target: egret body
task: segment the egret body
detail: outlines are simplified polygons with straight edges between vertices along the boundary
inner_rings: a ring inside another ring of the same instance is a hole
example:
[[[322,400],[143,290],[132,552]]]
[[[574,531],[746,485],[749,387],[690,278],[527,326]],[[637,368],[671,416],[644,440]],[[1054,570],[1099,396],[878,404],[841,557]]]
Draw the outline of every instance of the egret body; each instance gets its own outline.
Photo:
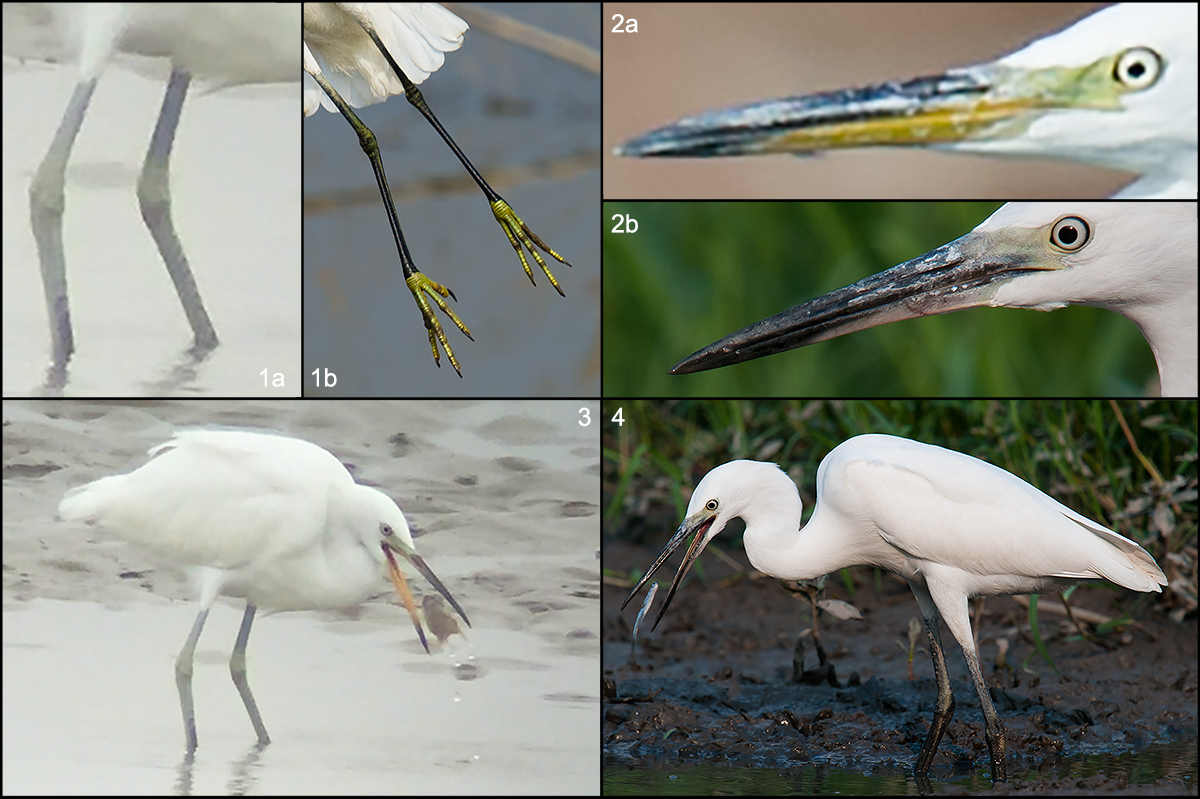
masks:
[[[184,566],[198,594],[201,608],[175,666],[188,752],[198,746],[191,686],[194,651],[210,609],[219,595],[244,598],[247,605],[230,661],[231,674],[261,745],[271,742],[247,681],[245,652],[251,625],[258,607],[276,611],[343,608],[358,605],[379,594],[385,570],[409,614],[424,648],[429,648],[409,587],[394,557],[399,554],[432,584],[469,626],[469,620],[459,604],[415,550],[407,521],[396,503],[377,489],[357,484],[338,459],[320,447],[299,439],[244,431],[200,430],[183,432],[150,450],[151,461],[131,473],[106,477],[67,492],[58,511],[64,520],[94,523],[156,555]]]
[[[810,580],[852,565],[874,566],[899,574],[908,581],[927,625],[938,690],[937,704],[931,727],[916,763],[916,774],[925,776],[955,708],[937,625],[941,617],[961,646],[983,710],[994,781],[1006,781],[1004,729],[990,699],[973,640],[968,611],[968,597],[1054,591],[1081,581],[1105,579],[1134,591],[1159,592],[1167,580],[1152,557],[1136,543],[1067,508],[1009,472],[962,453],[898,437],[873,434],[850,438],[824,457],[817,472],[817,504],[808,523],[800,528],[802,505],[795,483],[774,463],[740,460],[717,466],[700,481],[689,502],[686,518],[625,601],[626,605],[677,547],[694,535],[656,619],[656,627],[693,562],[732,518],[745,521],[743,542],[751,564],[761,572],[782,580]]]
[[[616,149],[619,156],[708,157],[774,153],[805,153],[840,148],[907,145],[978,154],[1052,158],[1116,168],[1139,176],[1116,197],[1186,199],[1197,198],[1197,6],[1193,3],[1124,3],[1103,9],[1059,33],[1043,38],[997,61],[920,78],[756,103],[692,116],[630,140]]]
[[[686,357],[672,368],[672,374],[684,374],[734,364],[891,322],[982,306],[1052,310],[1072,303],[1114,310],[1136,323],[1156,356],[1162,396],[1197,396],[1197,211],[1195,202],[1048,202],[1044,203],[1007,203],[967,235],[924,255],[739,330]]]
[[[416,266],[407,248],[388,184],[376,137],[353,110],[401,94],[426,118],[457,157],[489,201],[493,214],[519,257],[526,275],[535,286],[534,274],[526,258],[526,249],[560,295],[566,296],[538,249],[565,265],[571,265],[536,236],[508,203],[489,185],[438,120],[416,86],[443,65],[445,52],[457,50],[468,26],[460,18],[436,3],[304,3],[303,69],[305,74],[304,115],[309,117],[320,107],[340,112],[351,125],[371,163],[394,237],[405,281],[422,314],[435,363],[440,366],[439,344],[461,378],[461,367],[432,307],[438,307],[464,335],[473,340],[469,330],[445,301],[455,296],[449,288],[428,278]]]

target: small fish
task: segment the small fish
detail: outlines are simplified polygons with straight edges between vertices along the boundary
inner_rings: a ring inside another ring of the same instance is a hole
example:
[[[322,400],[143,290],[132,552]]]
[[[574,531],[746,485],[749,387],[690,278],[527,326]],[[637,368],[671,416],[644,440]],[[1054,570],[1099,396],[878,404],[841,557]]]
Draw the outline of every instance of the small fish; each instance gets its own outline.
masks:
[[[465,635],[455,619],[447,611],[447,606],[440,596],[426,594],[422,600],[422,608],[426,622],[430,630],[442,645],[453,634]]]
[[[652,584],[640,609],[636,617],[633,632],[633,639],[631,643],[631,654],[636,644],[636,638],[639,626],[644,617],[651,606],[659,585],[657,581]]]

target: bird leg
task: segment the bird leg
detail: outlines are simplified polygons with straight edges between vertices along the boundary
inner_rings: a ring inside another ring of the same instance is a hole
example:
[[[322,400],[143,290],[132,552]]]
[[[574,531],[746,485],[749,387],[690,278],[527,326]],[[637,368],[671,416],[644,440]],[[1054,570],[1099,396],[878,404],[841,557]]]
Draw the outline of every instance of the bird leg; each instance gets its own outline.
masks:
[[[195,648],[207,617],[210,608],[206,607],[199,612],[189,635],[177,658],[176,665],[176,679],[185,731],[186,748],[189,755],[194,752],[198,744],[196,731],[191,683]]]
[[[430,109],[420,91],[397,64],[371,25],[360,18],[359,22],[402,83],[406,99],[420,112],[443,139],[488,199],[493,213],[520,259],[524,270],[532,284],[537,285],[522,246],[527,250],[561,297],[565,294],[546,262],[537,250],[539,248],[559,262],[571,267],[570,263],[539,239],[510,206],[488,183],[467,157]]]
[[[936,615],[932,619],[923,613],[930,641],[930,654],[934,665],[937,688],[937,697],[935,711],[926,740],[919,754],[916,765],[916,774],[927,778],[930,767],[940,741],[952,718],[956,706],[947,672]],[[920,600],[920,594],[914,590]]]
[[[138,185],[138,198],[143,219],[155,242],[174,285],[194,335],[194,346],[198,352],[208,352],[219,344],[215,330],[205,309],[193,274],[173,224],[169,180],[169,162],[174,138],[191,75],[175,66],[170,76],[160,112],[145,159]]]
[[[977,653],[964,649],[964,655],[977,692],[985,719],[985,731],[992,767],[993,782],[1007,782],[1005,756],[1006,745],[1004,729],[992,702],[989,691],[983,676]]]
[[[247,603],[243,618],[229,664],[232,678],[247,711],[258,738],[259,746],[265,746],[271,742],[262,720],[248,683],[245,656],[245,651],[251,626],[256,610],[255,604]]]
[[[50,147],[35,173],[29,189],[31,224],[37,246],[51,335],[52,362],[48,382],[52,387],[60,388],[65,381],[67,364],[74,349],[66,282],[62,234],[62,219],[65,206],[64,183],[67,163],[96,84],[95,77],[77,84]]]
[[[470,331],[444,301],[446,297],[456,298],[451,290],[425,276],[416,267],[407,248],[392,199],[376,137],[323,75],[318,71],[309,71],[310,75],[330,98],[358,135],[361,147],[371,162],[396,243],[406,284],[421,311],[436,365],[440,366],[437,342],[441,343],[451,364],[461,378],[462,374],[460,365],[426,296],[444,312],[461,332],[473,341]]]

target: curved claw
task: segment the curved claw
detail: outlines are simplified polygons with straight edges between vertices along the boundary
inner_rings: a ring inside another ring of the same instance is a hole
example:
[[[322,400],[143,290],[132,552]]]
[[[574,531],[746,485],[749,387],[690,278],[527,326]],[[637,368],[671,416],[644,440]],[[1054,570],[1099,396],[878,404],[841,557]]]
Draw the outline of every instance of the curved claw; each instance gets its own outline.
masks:
[[[461,378],[462,374],[460,365],[454,354],[449,342],[430,304],[429,299],[445,313],[458,329],[472,341],[474,340],[469,330],[451,308],[444,302],[446,297],[457,299],[451,290],[427,277],[418,271],[405,280],[406,284],[412,293],[421,312],[425,326],[428,332],[431,349],[436,364],[440,369],[440,357],[437,344],[440,342],[446,353],[448,360]]]
[[[494,216],[504,230],[510,242],[520,259],[525,272],[532,284],[536,285],[532,271],[527,261],[522,245],[528,250],[561,297],[566,295],[544,260],[535,247],[539,248],[556,260],[571,268],[571,264],[550,248],[533,233],[506,201],[497,198],[491,205]]]

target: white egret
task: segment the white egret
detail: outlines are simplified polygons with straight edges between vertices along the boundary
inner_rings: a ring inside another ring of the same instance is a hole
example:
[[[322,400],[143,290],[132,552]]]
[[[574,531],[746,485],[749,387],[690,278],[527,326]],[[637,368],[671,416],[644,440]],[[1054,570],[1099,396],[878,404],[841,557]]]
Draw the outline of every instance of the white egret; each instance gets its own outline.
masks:
[[[196,430],[183,432],[150,450],[151,461],[131,473],[107,477],[69,491],[58,507],[61,519],[99,524],[119,537],[184,566],[198,594],[200,610],[176,662],[176,677],[189,753],[198,746],[191,686],[194,652],[209,611],[219,595],[245,598],[246,608],[230,661],[231,674],[261,745],[271,742],[247,681],[245,652],[251,625],[258,607],[278,611],[343,608],[358,605],[379,594],[385,568],[407,610],[423,646],[429,649],[419,615],[394,554],[400,554],[425,577],[469,626],[467,616],[453,596],[416,552],[405,516],[392,499],[376,489],[358,484],[337,458],[319,446],[295,438],[236,430]]]
[[[440,367],[439,342],[460,378],[462,370],[429,300],[444,312],[460,331],[473,340],[468,328],[444,301],[454,292],[424,275],[415,265],[407,248],[391,194],[375,135],[352,110],[402,94],[426,118],[458,158],[489,201],[492,212],[518,256],[531,283],[537,285],[522,246],[527,249],[561,297],[566,295],[537,248],[561,263],[571,265],[535,235],[513,209],[485,180],[431,111],[416,86],[442,65],[445,53],[460,48],[467,23],[436,3],[304,3],[304,44],[303,57],[305,77],[304,114],[309,117],[319,107],[339,111],[351,125],[371,163],[394,236],[405,281],[422,314],[435,363]]]
[[[671,374],[684,374],[738,363],[886,323],[982,306],[1052,310],[1072,303],[1103,307],[1120,313],[1138,325],[1156,357],[1162,396],[1197,396],[1197,210],[1195,202],[1062,202],[1058,203],[1007,203],[967,235],[917,258],[732,333],[685,358],[672,368]]]
[[[172,220],[169,171],[171,151],[186,94],[193,77],[208,82],[212,89],[254,83],[296,82],[294,43],[299,33],[299,13],[287,4],[205,3],[153,4],[149,3],[5,4],[5,55],[57,61],[70,58],[78,64],[78,82],[54,138],[30,185],[31,221],[37,245],[50,326],[52,358],[49,384],[60,387],[75,345],[68,300],[62,233],[65,173],[71,152],[99,78],[115,56],[127,55],[169,59],[172,70],[138,183],[138,197],[142,216],[169,273],[193,333],[195,353],[202,354],[214,349],[219,341]]]
[[[690,498],[686,518],[626,600],[626,605],[688,535],[694,535],[654,624],[660,621],[684,576],[706,546],[735,517],[746,523],[743,541],[749,561],[759,571],[783,580],[810,580],[853,565],[875,566],[899,574],[908,581],[927,625],[938,692],[934,719],[915,766],[918,776],[925,776],[955,708],[937,623],[941,617],[961,646],[983,710],[994,782],[1006,781],[1004,729],[991,702],[973,640],[967,604],[968,597],[1054,591],[1081,581],[1105,579],[1135,591],[1158,592],[1168,582],[1152,557],[1134,542],[1078,514],[1007,471],[965,454],[899,437],[871,434],[848,439],[823,458],[817,473],[817,505],[808,523],[801,529],[801,502],[795,483],[774,463],[740,460],[718,466],[703,478]]]
[[[1134,173],[1140,177],[1117,194],[1118,198],[1197,198],[1197,5],[1193,3],[1125,3],[1103,9],[1059,33],[1037,41],[997,61],[910,80],[762,102],[692,116],[628,141],[615,150],[621,156],[707,157],[788,152],[804,153],[837,148],[908,145],[987,155],[1039,156],[1098,165]]]

